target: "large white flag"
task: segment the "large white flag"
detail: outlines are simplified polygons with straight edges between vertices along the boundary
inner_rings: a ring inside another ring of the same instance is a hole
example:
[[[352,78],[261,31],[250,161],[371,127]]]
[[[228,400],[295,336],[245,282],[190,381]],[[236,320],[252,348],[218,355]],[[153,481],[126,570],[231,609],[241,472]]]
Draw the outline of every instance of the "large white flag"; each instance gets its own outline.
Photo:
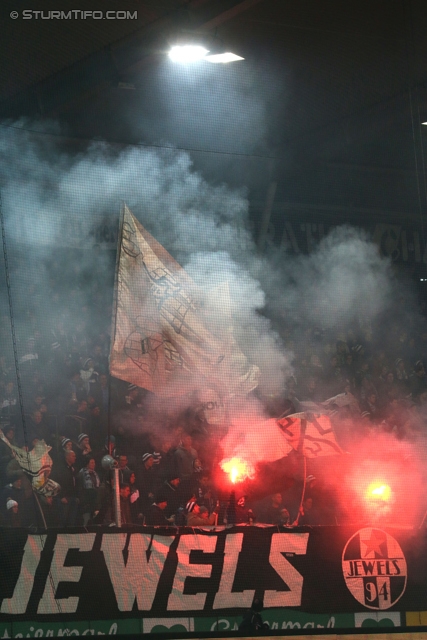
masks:
[[[281,419],[272,418],[259,422],[248,416],[232,422],[229,427],[227,435],[222,439],[221,444],[226,458],[238,457],[254,464],[258,462],[272,462],[287,456],[294,451],[298,451],[307,458],[314,458],[332,455],[338,455],[343,453],[336,440],[332,425],[328,416],[323,414],[303,413],[297,413]]]
[[[227,434],[221,441],[221,446],[224,452],[224,458],[231,458],[236,457],[251,463],[254,467],[258,462],[273,462],[289,455],[294,449],[291,443],[289,443],[276,419],[272,418],[262,421],[257,421],[248,417],[234,420],[229,426]]]
[[[331,455],[339,455],[343,453],[336,440],[333,428],[329,416],[323,414],[305,413],[297,413],[278,420],[277,422],[284,436],[293,449],[300,452],[307,458],[314,458]]]
[[[125,204],[122,213],[122,230],[118,253],[116,276],[113,336],[110,358],[110,371],[112,375],[158,394],[168,396],[192,392],[202,389],[213,389],[222,396],[226,393],[247,393],[257,386],[257,368],[249,365],[233,339],[231,329],[220,336],[215,335],[209,330],[207,320],[197,302],[197,288],[186,272],[154,238],[149,234],[135,218]]]

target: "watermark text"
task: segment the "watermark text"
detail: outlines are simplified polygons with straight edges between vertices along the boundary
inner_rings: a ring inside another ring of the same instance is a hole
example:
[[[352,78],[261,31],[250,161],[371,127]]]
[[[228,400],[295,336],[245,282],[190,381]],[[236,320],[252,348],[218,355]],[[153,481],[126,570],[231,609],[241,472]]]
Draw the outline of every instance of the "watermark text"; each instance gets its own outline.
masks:
[[[58,10],[45,10],[47,11],[26,9],[19,12],[14,10],[10,14],[10,18],[14,20],[20,18],[27,20],[115,20],[138,20],[138,11],[115,10],[117,11],[110,10],[106,11],[96,10],[70,10],[66,11]]]

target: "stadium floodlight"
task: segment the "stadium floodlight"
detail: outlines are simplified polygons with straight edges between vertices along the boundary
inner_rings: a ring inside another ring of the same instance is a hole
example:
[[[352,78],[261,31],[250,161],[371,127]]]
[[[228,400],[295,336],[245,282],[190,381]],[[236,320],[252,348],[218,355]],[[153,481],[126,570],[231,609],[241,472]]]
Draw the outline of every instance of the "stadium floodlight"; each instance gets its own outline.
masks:
[[[225,53],[220,53],[208,55],[203,59],[213,63],[227,63],[240,60],[244,60],[244,58],[233,53],[229,52],[223,52]]]
[[[186,64],[204,60],[214,63],[227,63],[245,59],[240,56],[227,50],[220,38],[204,33],[189,31],[183,31],[175,35],[170,43],[171,47],[168,54],[170,59],[174,62],[182,63]]]
[[[169,58],[174,62],[185,63],[189,63],[196,62],[205,58],[206,54],[208,54],[209,50],[200,45],[186,44],[188,45],[179,45],[173,46],[169,52]]]

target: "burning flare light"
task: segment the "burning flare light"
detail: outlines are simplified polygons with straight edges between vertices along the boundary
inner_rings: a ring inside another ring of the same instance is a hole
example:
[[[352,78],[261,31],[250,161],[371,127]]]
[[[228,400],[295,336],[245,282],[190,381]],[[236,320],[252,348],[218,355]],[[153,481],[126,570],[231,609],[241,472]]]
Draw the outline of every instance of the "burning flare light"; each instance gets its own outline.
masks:
[[[220,466],[223,471],[229,475],[230,479],[233,484],[240,482],[248,478],[251,479],[254,477],[254,469],[251,464],[242,459],[235,457],[231,458],[225,459],[220,462]]]
[[[380,501],[385,503],[390,501],[392,492],[390,486],[386,484],[378,483],[371,483],[367,490],[367,499],[371,501]]]

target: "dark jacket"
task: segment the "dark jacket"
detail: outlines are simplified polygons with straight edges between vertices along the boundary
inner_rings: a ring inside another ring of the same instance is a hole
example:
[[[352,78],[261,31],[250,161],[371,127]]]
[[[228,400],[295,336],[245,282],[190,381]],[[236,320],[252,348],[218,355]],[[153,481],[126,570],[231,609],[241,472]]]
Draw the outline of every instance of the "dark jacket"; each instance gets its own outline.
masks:
[[[130,503],[129,498],[126,499],[121,496],[120,497],[120,502],[121,520],[121,524],[132,524],[132,519],[131,514]]]
[[[165,510],[165,515],[168,517],[176,513],[179,507],[184,505],[187,498],[182,492],[179,485],[176,488],[168,482],[165,482],[162,486],[162,491],[167,498],[167,506]]]
[[[163,510],[159,508],[157,504],[153,503],[149,508],[146,513],[146,520],[145,524],[153,526],[170,526],[170,524],[166,518]]]
[[[52,480],[54,480],[61,486],[61,490],[58,495],[60,498],[77,497],[77,475],[75,467],[67,464],[65,460],[60,460],[52,466]]]

